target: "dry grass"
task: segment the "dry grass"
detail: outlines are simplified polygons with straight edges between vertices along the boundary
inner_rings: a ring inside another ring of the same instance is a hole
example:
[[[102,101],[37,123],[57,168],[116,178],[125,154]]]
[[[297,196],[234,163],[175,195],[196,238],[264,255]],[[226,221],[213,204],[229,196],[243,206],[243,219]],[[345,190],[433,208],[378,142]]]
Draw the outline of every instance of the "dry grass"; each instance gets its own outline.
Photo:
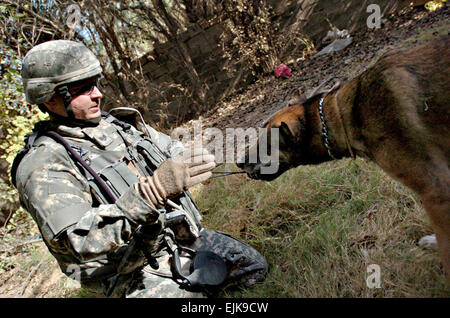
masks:
[[[422,236],[432,233],[426,214],[418,199],[411,191],[387,176],[374,164],[359,159],[354,161],[344,160],[330,164],[302,167],[289,171],[271,183],[251,180],[243,176],[230,176],[221,180],[212,180],[199,191],[195,192],[197,202],[206,215],[204,221],[205,226],[226,231],[251,244],[264,254],[270,265],[270,272],[266,281],[255,288],[232,293],[226,296],[263,297],[449,297],[450,293],[440,266],[437,251],[417,247],[417,242]],[[367,268],[371,264],[379,264],[381,271],[381,289],[369,289],[366,284]]]
[[[56,261],[50,253],[43,242],[38,239],[39,232],[37,227],[29,214],[23,210],[19,210],[13,217],[9,225],[0,229],[0,298],[16,298],[20,297],[29,298],[48,298],[71,297],[90,297],[83,289],[82,290],[77,282],[65,276],[61,271]]]

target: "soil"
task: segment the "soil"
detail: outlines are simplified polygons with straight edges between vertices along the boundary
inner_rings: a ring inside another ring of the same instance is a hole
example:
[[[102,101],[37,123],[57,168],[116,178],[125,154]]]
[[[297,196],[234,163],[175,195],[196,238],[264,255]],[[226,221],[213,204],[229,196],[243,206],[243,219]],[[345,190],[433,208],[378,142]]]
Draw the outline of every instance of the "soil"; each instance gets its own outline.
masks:
[[[425,41],[444,35],[448,35],[450,16],[448,6],[433,13],[429,13],[422,7],[407,10],[397,15],[388,17],[384,20],[381,28],[377,30],[366,29],[351,35],[353,39],[352,44],[343,50],[338,52],[313,58],[313,53],[303,59],[303,53],[299,52],[292,63],[285,62],[292,70],[292,77],[283,79],[271,74],[264,76],[246,88],[237,92],[230,98],[220,103],[213,109],[200,117],[202,128],[215,127],[221,129],[243,127],[259,127],[271,115],[280,109],[287,106],[290,100],[297,94],[305,94],[329,79],[324,87],[330,87],[337,81],[343,82],[356,76],[365,70],[377,58],[387,51],[395,47],[404,47],[413,46]],[[56,262],[47,251],[45,245],[41,242],[16,251],[5,252],[5,244],[1,245],[0,253],[8,258],[2,257],[0,261],[9,260],[8,267],[1,263],[2,267],[0,273],[0,297],[72,297],[71,290],[77,290],[72,286],[67,286],[68,281],[61,272]],[[193,120],[184,126],[192,128]],[[44,261],[31,259],[38,257]],[[26,241],[25,234],[23,240]]]

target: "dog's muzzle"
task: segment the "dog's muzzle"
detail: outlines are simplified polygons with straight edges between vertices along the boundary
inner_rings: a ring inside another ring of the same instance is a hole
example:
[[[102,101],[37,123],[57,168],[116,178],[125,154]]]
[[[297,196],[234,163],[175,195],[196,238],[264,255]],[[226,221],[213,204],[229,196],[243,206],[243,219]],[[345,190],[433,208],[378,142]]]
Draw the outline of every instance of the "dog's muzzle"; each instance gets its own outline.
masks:
[[[273,169],[269,169],[273,166],[270,162],[266,164],[260,163],[261,162],[256,163],[252,163],[244,162],[240,163],[236,163],[238,168],[246,172],[249,177],[256,180],[262,180],[269,181],[273,180],[279,176],[278,172],[279,172],[278,165]]]

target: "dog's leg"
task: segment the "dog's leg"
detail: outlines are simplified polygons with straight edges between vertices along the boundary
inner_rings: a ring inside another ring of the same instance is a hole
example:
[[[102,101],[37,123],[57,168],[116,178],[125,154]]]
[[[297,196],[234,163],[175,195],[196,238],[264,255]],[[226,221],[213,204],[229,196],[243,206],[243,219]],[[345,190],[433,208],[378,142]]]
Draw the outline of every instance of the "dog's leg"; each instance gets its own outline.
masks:
[[[442,264],[445,273],[450,282],[450,172],[445,155],[434,147],[423,145],[423,143],[408,143],[408,147],[396,139],[391,139],[387,142],[379,143],[374,152],[374,161],[386,172],[394,178],[398,180],[418,194],[422,202],[429,217],[435,232]]]
[[[446,174],[442,176],[429,177],[432,181],[428,182],[424,188],[419,190],[415,188],[415,192],[419,194],[426,211],[430,219],[433,229],[435,233],[439,252],[443,268],[443,269],[450,283],[450,197],[449,193],[450,185],[450,175]],[[406,180],[402,180],[407,185],[412,180]],[[424,179],[414,183],[416,184],[426,180]]]
[[[424,170],[422,176],[420,171],[415,172],[407,178],[399,175],[396,176],[400,181],[414,190],[419,196],[428,215],[435,233],[439,252],[444,271],[450,283],[450,196],[449,192],[450,186],[450,175],[445,173],[439,176],[433,175],[435,173],[439,173],[439,169],[428,173],[428,175]],[[423,184],[422,189],[413,188],[419,184]]]
[[[436,236],[439,253],[441,257],[443,268],[450,282],[450,199],[447,194],[442,192],[449,192],[441,188],[440,190],[436,189],[435,192],[430,192],[422,197],[423,203],[432,223]]]

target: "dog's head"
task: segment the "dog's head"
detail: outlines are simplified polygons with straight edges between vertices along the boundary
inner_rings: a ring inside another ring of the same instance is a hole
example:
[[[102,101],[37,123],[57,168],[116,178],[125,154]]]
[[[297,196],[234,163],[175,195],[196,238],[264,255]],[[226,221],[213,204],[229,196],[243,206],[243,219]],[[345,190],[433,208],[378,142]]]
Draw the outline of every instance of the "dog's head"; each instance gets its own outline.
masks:
[[[267,120],[263,125],[263,129],[258,139],[258,143],[246,150],[245,157],[238,161],[237,166],[246,172],[251,178],[270,181],[276,178],[288,169],[298,166],[302,161],[302,146],[307,135],[305,109],[304,105],[295,105],[280,110]]]
[[[262,132],[258,139],[258,143],[246,150],[245,156],[239,159],[237,165],[239,168],[247,172],[248,176],[254,179],[270,181],[275,179],[288,170],[303,164],[312,164],[323,162],[328,155],[322,151],[317,152],[317,148],[323,150],[321,135],[314,132],[312,127],[317,124],[308,122],[307,110],[311,107],[318,107],[319,99],[326,94],[339,88],[341,82],[337,82],[330,90],[322,90],[321,85],[304,98],[298,95],[293,98],[288,104],[289,106],[277,112],[264,123]]]

